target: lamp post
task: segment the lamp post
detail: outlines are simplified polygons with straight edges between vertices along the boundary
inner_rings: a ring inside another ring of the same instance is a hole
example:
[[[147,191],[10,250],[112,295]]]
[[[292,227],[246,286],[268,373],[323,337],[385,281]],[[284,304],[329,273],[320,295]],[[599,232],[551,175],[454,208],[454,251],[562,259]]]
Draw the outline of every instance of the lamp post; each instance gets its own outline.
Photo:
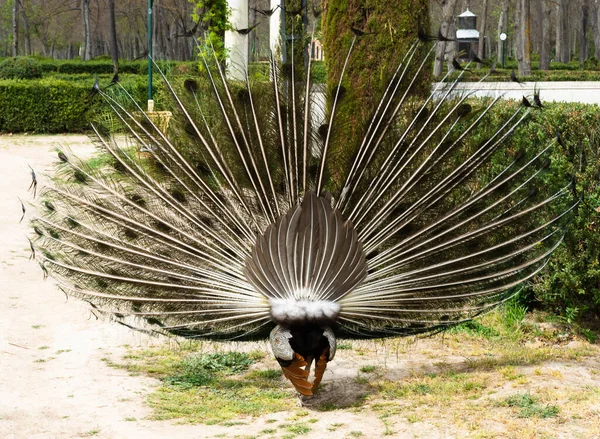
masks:
[[[148,99],[147,106],[148,112],[152,112],[154,107],[152,84],[152,72],[153,54],[152,49],[153,33],[152,35],[153,27],[153,16],[152,12],[153,8],[153,0],[148,0]]]
[[[502,68],[505,68],[505,42],[507,38],[507,34],[503,32],[499,35],[499,37],[502,42]]]

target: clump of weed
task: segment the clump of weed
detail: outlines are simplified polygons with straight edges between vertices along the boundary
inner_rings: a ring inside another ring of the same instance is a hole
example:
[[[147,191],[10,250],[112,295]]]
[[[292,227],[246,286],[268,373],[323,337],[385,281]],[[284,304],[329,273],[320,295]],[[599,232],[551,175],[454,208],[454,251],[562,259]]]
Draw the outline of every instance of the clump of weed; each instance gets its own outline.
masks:
[[[368,365],[360,368],[360,372],[367,373],[372,373],[376,371],[377,370],[377,366],[372,365]]]
[[[509,396],[503,401],[503,405],[510,407],[516,407],[520,409],[518,415],[521,418],[528,418],[535,417],[544,419],[556,416],[560,411],[558,407],[554,405],[543,405],[538,402],[537,398],[528,393],[518,394]]]
[[[207,385],[214,381],[219,376],[224,376],[231,375],[245,371],[254,361],[249,354],[238,352],[230,352],[226,353],[214,353],[189,356],[181,361],[180,365],[176,367],[177,373],[163,378],[164,382],[172,386],[184,388]]]

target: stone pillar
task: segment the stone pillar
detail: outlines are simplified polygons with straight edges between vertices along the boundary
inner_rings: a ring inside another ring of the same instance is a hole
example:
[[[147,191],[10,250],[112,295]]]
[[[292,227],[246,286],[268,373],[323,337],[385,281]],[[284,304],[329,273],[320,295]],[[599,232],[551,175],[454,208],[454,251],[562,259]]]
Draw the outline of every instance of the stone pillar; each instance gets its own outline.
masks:
[[[283,12],[281,6],[282,0],[271,0],[271,9],[275,9],[278,5],[280,6],[270,18],[270,50],[274,55],[280,52],[281,44],[281,24],[282,16]]]
[[[227,65],[227,74],[228,78],[236,80],[245,80],[248,63],[248,35],[242,35],[234,30],[225,32],[225,47],[228,52]],[[231,9],[230,23],[234,29],[246,29],[249,27],[248,18],[248,0],[228,0],[228,4]]]

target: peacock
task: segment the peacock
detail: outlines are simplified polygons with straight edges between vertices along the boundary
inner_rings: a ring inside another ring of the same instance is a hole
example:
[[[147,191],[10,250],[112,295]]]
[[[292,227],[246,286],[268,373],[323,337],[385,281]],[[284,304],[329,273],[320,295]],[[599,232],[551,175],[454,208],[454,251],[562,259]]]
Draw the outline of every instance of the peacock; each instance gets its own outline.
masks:
[[[94,125],[94,137],[107,162],[101,168],[76,158],[66,149],[59,150],[57,174],[39,193],[28,213],[32,228],[31,248],[44,273],[52,276],[61,290],[122,321],[133,315],[136,326],[189,338],[248,341],[269,338],[275,358],[299,395],[312,396],[336,352],[336,338],[385,338],[437,332],[469,320],[510,299],[544,267],[563,237],[574,202],[568,184],[553,190],[543,184],[554,141],[531,154],[510,143],[511,135],[537,106],[518,105],[502,116],[496,110],[497,98],[475,104],[455,89],[469,69],[448,73],[436,86],[425,92],[416,85],[429,68],[433,50],[430,38],[416,37],[390,75],[376,105],[362,123],[353,111],[358,111],[344,85],[344,73],[326,91],[311,82],[311,62],[297,62],[298,52],[282,64],[273,54],[268,77],[229,80],[218,58],[204,51],[200,75],[164,80],[164,100],[170,99],[171,118],[167,128],[152,114],[145,113],[121,87],[93,89],[112,109],[103,124]],[[344,66],[352,62],[353,49],[363,36],[355,33]]]

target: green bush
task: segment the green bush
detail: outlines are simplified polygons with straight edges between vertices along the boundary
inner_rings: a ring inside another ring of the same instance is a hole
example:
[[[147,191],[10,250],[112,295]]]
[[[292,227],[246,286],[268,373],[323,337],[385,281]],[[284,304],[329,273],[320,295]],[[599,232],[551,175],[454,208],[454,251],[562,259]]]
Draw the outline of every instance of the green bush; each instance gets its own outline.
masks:
[[[315,83],[325,83],[326,81],[326,72],[325,63],[322,61],[313,61],[312,66],[312,81]]]
[[[88,97],[94,79],[88,76],[84,79],[70,81],[52,78],[28,81],[8,80],[0,80],[0,132],[37,132],[42,133],[79,132],[89,130],[91,123],[99,112],[108,110],[108,106],[99,96],[92,99]],[[145,78],[135,77],[126,77],[121,83],[127,92],[135,102],[145,105],[147,97],[147,83]],[[113,87],[109,91],[118,99],[128,102],[129,98],[121,88]],[[100,86],[106,86],[110,81],[110,77],[100,80]],[[159,101],[156,107],[160,108]]]
[[[25,57],[15,57],[6,59],[0,63],[0,79],[34,79],[42,77],[42,71],[37,60]]]
[[[583,197],[582,203],[574,210],[571,221],[567,227],[564,243],[556,251],[545,270],[533,280],[529,299],[562,316],[567,320],[594,325],[600,324],[600,140],[600,110],[599,106],[573,103],[546,103],[544,109],[532,111],[530,118],[517,129],[511,139],[510,149],[517,151],[523,147],[530,157],[550,142],[560,133],[563,140],[564,146],[557,143],[551,155],[552,163],[550,171],[544,174],[544,186],[557,188],[566,186],[575,178],[577,196]],[[501,113],[511,113],[518,103],[512,102],[501,102],[498,107]],[[498,163],[506,159],[506,154],[501,154],[493,159]]]
[[[0,106],[4,111],[0,112],[0,131],[18,132],[23,131],[46,132],[52,133],[59,132],[78,132],[89,128],[91,106],[87,104],[85,99],[90,87],[75,83],[70,83],[63,81],[42,81],[0,81]]]
[[[110,58],[106,59],[100,57],[90,61],[72,60],[54,60],[48,59],[40,60],[39,64],[40,68],[43,72],[52,72],[66,74],[113,74],[113,66]],[[163,72],[169,72],[175,70],[176,74],[180,68],[185,73],[193,72],[197,70],[197,62],[189,61],[184,62],[180,61],[158,61],[157,64]],[[144,59],[135,61],[119,61],[119,72],[125,74],[137,74],[146,75],[148,67],[148,61]]]

